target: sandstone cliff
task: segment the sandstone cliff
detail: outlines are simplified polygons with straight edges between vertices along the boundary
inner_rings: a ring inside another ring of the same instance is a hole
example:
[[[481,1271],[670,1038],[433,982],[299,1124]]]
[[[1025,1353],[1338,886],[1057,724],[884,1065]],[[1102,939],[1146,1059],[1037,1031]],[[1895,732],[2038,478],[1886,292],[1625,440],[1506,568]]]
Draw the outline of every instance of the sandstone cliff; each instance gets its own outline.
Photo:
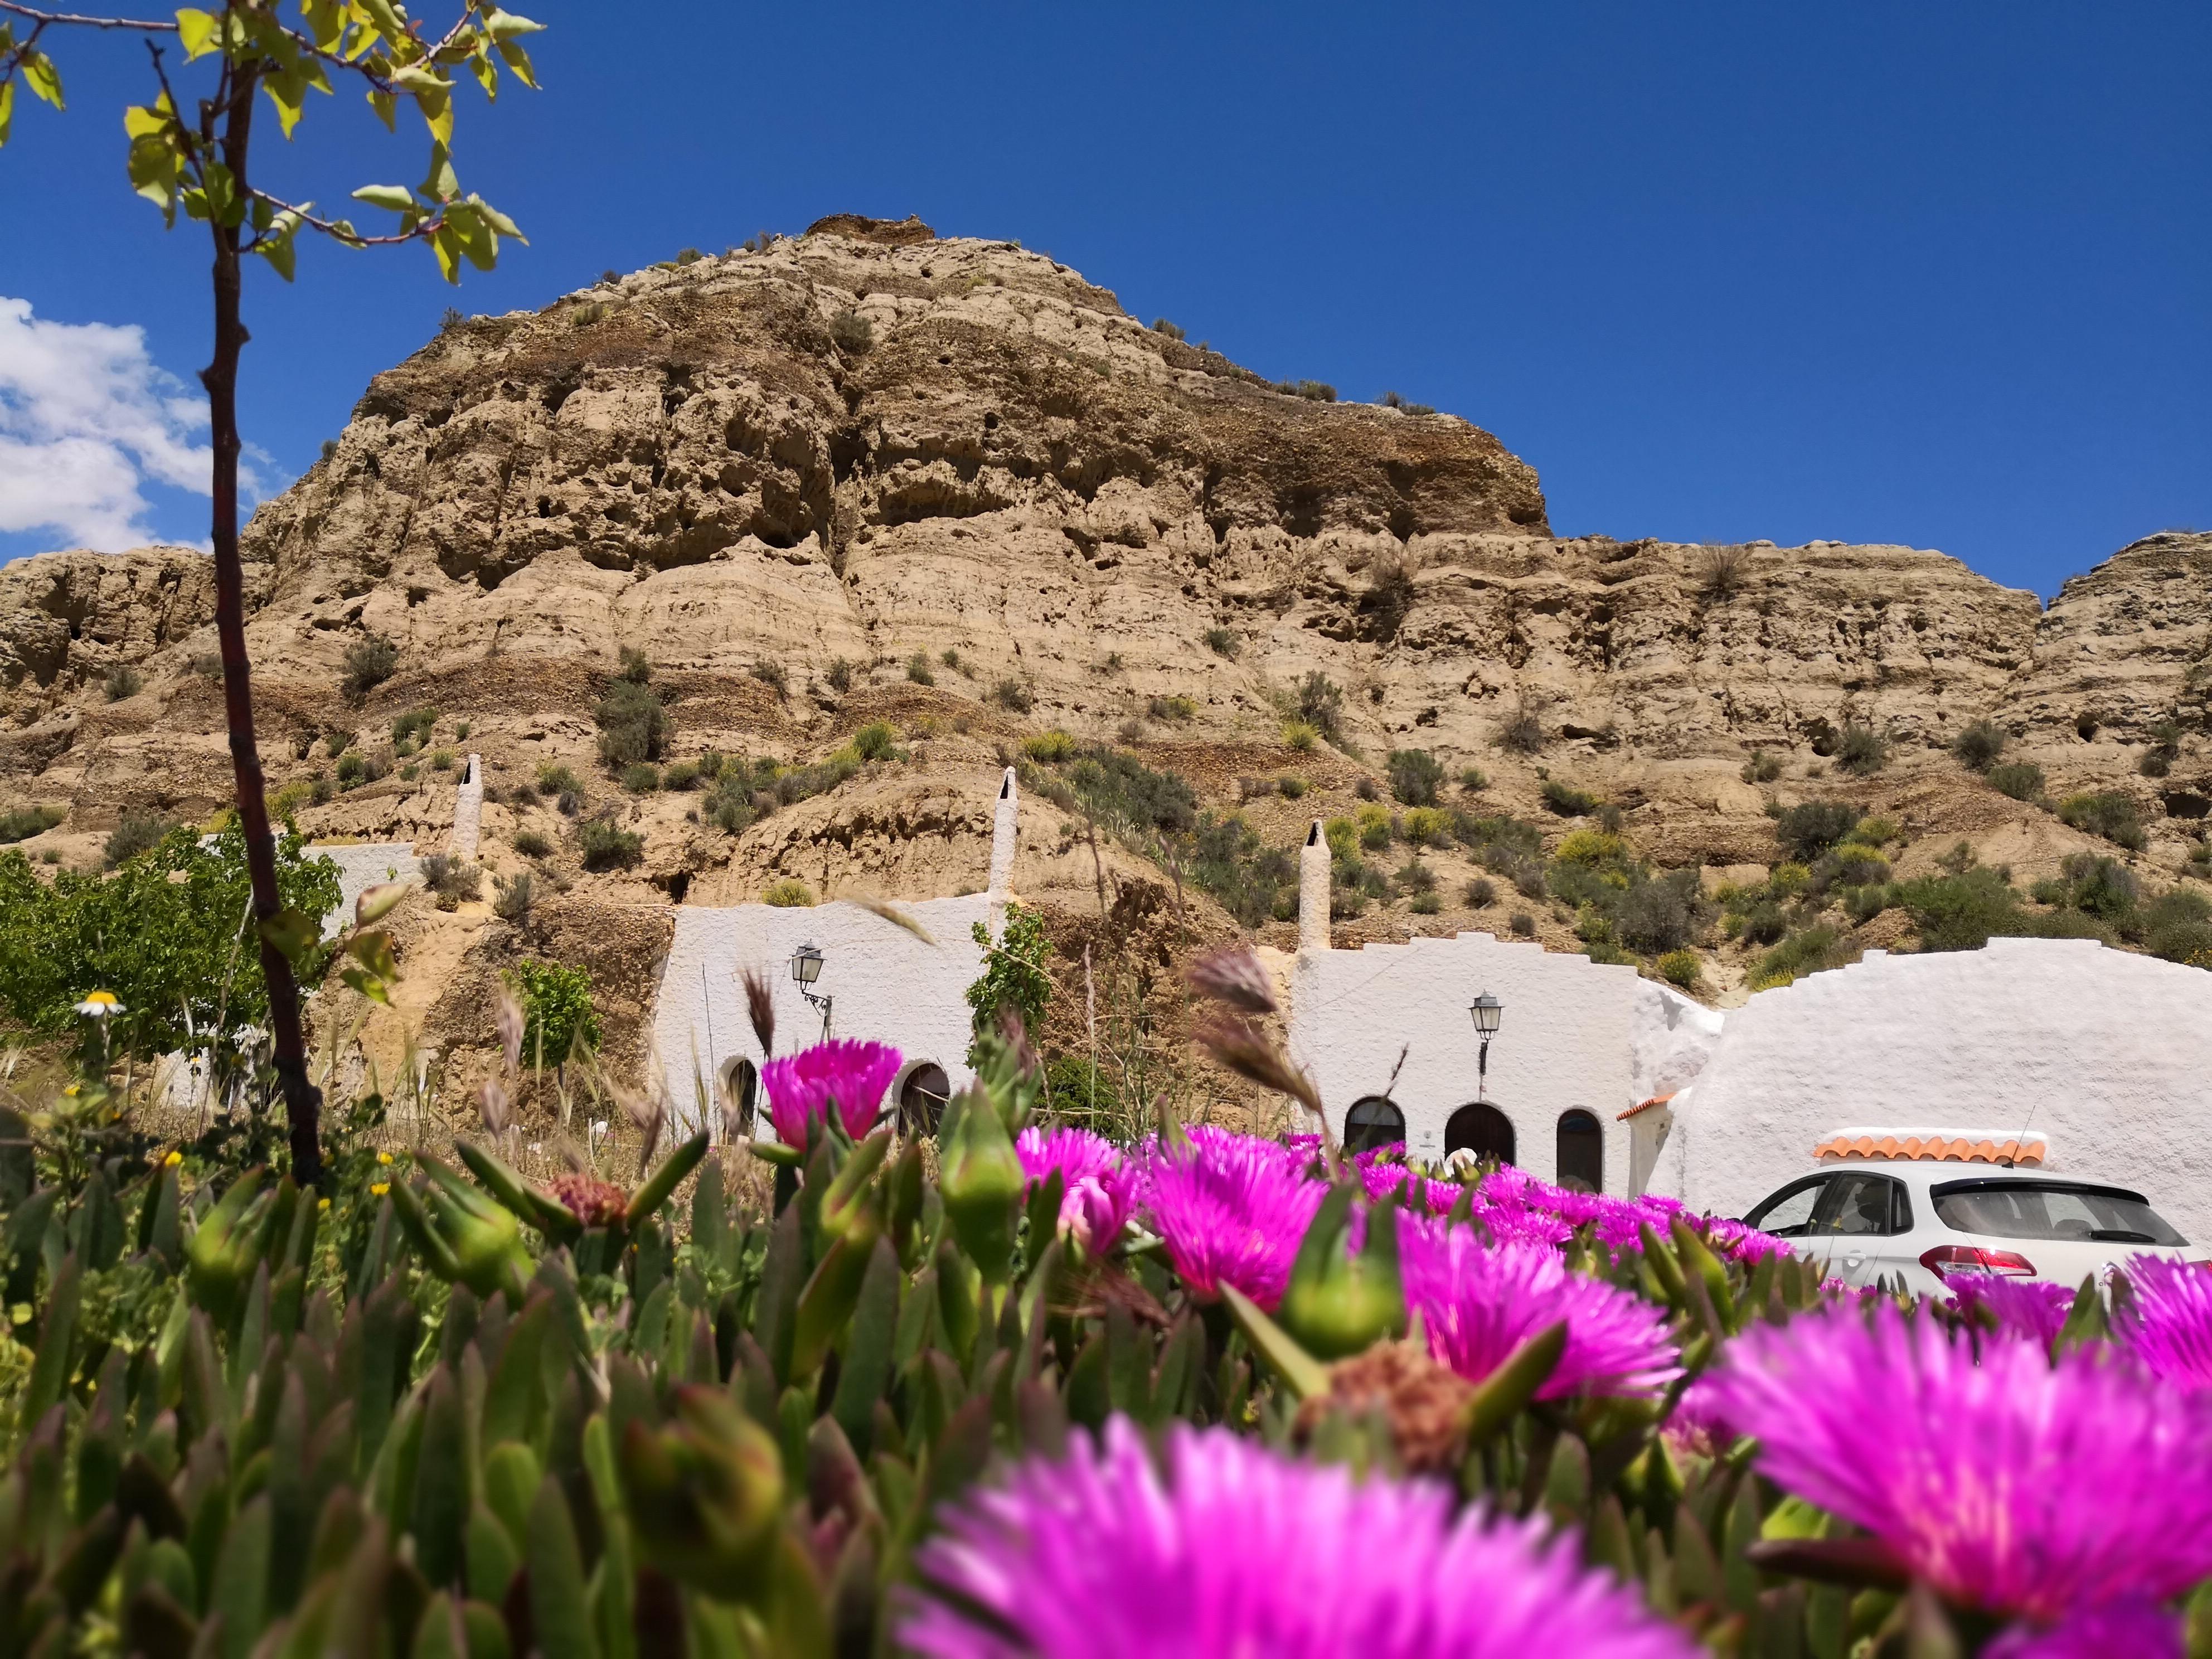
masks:
[[[1039,252],[847,218],[798,238],[630,274],[531,312],[462,321],[371,384],[335,445],[249,527],[256,691],[272,781],[329,771],[328,740],[434,705],[441,745],[483,752],[495,798],[547,763],[573,766],[647,842],[636,872],[587,875],[566,851],[535,866],[576,902],[731,902],[795,876],[820,890],[923,894],[980,886],[1000,751],[1045,727],[1128,745],[1225,809],[1245,779],[1294,774],[1310,792],[1245,803],[1264,840],[1288,846],[1314,814],[1345,811],[1390,749],[1418,746],[1491,775],[1480,808],[1534,816],[1541,783],[1563,778],[1614,802],[1636,846],[1656,864],[1763,865],[1773,857],[1769,799],[1837,793],[1899,817],[1926,851],[1966,836],[2036,875],[2089,839],[1963,772],[1946,746],[1967,723],[1994,718],[2059,794],[2091,787],[2130,793],[2154,823],[2142,867],[2178,875],[2212,790],[2199,744],[2212,605],[2212,535],[2154,535],[2069,584],[2049,610],[1940,554],[1900,547],[1711,548],[1552,536],[1534,472],[1488,434],[1455,416],[1299,396],[1126,314],[1112,295]],[[70,812],[38,845],[83,860],[126,805],[204,815],[228,792],[205,562],[185,550],[50,555],[0,569],[0,806],[46,800]],[[592,710],[626,647],[651,659],[675,730],[674,749],[816,760],[871,720],[892,724],[907,757],[730,836],[700,820],[696,795],[623,796],[594,759]],[[301,811],[314,833],[437,838],[449,817],[454,775],[422,765]],[[1018,885],[1076,902],[1148,869],[1039,802],[1025,828]],[[1341,741],[1310,754],[1283,746],[1285,708],[1313,673],[1342,690]],[[1448,906],[1432,918],[1386,907],[1348,931],[1503,926],[1462,906],[1453,858],[1438,856]],[[488,862],[514,869],[514,836],[560,822],[510,798],[486,811]],[[1871,778],[1842,777],[1827,758],[1846,725],[1886,732],[1893,758]],[[374,635],[398,646],[398,672],[360,700],[342,691],[348,649]],[[2164,779],[2137,772],[2149,728],[2178,714],[2191,731]],[[114,665],[135,666],[144,688],[110,702]],[[1769,781],[1741,775],[1754,748],[1783,763]],[[1560,918],[1541,914],[1540,936],[1569,945]]]

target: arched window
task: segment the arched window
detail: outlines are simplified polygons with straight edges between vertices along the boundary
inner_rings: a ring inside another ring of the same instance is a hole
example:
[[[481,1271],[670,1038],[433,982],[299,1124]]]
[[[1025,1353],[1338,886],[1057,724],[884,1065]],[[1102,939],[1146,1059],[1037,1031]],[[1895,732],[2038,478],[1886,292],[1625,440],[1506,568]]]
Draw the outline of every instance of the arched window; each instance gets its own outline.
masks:
[[[750,1059],[740,1055],[725,1062],[720,1069],[720,1085],[723,1135],[726,1139],[734,1139],[752,1134],[759,1087],[757,1068]]]
[[[1486,1103],[1470,1103],[1455,1110],[1447,1122],[1445,1136],[1446,1155],[1463,1149],[1479,1158],[1504,1164],[1516,1163],[1516,1136],[1512,1123],[1499,1109]]]
[[[1596,1117],[1587,1110],[1574,1109],[1563,1113],[1558,1120],[1556,1133],[1556,1182],[1559,1186],[1595,1194],[1603,1190],[1603,1132]]]
[[[1345,1151],[1354,1153],[1390,1145],[1402,1145],[1406,1138],[1405,1119],[1400,1109],[1386,1097],[1370,1096],[1356,1101],[1346,1114],[1343,1139]]]
[[[930,1061],[914,1066],[902,1079],[897,1096],[898,1126],[902,1133],[910,1135],[934,1134],[950,1094],[949,1079],[943,1068]]]

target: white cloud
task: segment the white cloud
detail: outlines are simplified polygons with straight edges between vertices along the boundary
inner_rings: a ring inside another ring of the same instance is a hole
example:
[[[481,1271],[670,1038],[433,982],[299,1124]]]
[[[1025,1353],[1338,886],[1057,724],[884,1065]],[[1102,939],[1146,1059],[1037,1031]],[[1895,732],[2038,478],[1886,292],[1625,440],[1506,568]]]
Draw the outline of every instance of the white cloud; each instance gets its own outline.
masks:
[[[211,447],[194,441],[209,425],[204,398],[150,360],[140,326],[63,323],[35,319],[29,301],[0,296],[0,532],[49,532],[64,545],[118,550],[157,539],[145,520],[151,508],[141,488],[149,480],[208,495]],[[248,503],[256,498],[258,481],[250,469],[241,468],[240,491]]]

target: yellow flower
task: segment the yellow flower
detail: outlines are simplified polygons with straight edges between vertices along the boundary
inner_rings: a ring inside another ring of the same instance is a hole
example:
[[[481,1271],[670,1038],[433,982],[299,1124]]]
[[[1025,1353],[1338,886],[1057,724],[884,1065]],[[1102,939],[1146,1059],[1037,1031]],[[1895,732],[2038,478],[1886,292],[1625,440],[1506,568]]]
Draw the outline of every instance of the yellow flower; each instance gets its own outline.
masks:
[[[75,1005],[75,1011],[81,1015],[98,1018],[105,1018],[126,1011],[113,993],[102,989],[96,989],[88,994],[83,1000]]]
[[[81,1092],[81,1085],[73,1083],[65,1086],[62,1091],[64,1097],[74,1098],[79,1096]]]
[[[373,1195],[382,1196],[389,1193],[391,1184],[387,1182],[380,1182],[372,1184],[369,1189]]]
[[[394,1160],[388,1152],[380,1151],[376,1155],[377,1161],[380,1165],[391,1165]]]
[[[319,1211],[327,1211],[331,1206],[331,1199],[325,1197],[319,1200]]]
[[[167,1167],[173,1168],[180,1165],[183,1161],[181,1152],[173,1149],[165,1157],[164,1163]]]

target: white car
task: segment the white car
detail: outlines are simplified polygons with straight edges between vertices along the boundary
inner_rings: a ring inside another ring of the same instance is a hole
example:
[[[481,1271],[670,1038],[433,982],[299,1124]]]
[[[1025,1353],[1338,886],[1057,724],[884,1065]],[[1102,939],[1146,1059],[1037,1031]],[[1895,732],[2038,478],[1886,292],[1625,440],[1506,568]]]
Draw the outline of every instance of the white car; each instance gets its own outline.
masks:
[[[1854,1286],[1901,1281],[1905,1289],[1923,1294],[1942,1291],[1943,1277],[1981,1273],[2039,1279],[2075,1286],[2141,1254],[2194,1260],[2203,1257],[2136,1192],[2038,1170],[1901,1159],[1837,1165],[1790,1182],[1746,1214],[1747,1224],[1791,1241],[1797,1253],[1821,1264],[1828,1275]]]

